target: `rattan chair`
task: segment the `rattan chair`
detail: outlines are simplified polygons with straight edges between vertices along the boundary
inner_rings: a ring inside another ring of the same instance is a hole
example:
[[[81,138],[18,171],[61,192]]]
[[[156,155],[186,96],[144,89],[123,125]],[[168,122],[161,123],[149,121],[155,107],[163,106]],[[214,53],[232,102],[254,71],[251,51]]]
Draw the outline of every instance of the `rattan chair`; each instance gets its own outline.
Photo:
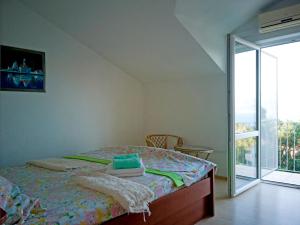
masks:
[[[162,149],[174,148],[174,146],[182,146],[183,144],[183,138],[175,135],[163,134],[152,134],[146,136],[145,139],[147,146],[151,147],[164,148]],[[169,143],[171,138],[174,139],[175,143],[173,146],[168,146]]]

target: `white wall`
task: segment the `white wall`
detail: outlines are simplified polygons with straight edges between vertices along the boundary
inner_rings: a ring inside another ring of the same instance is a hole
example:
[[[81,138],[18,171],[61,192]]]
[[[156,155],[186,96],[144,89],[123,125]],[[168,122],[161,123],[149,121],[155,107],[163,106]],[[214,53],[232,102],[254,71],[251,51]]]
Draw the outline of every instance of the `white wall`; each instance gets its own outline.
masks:
[[[210,160],[218,164],[218,174],[222,176],[227,176],[227,113],[226,76],[219,75],[213,76],[202,76],[197,79],[182,80],[163,82],[150,83],[146,84],[146,108],[145,112],[146,126],[146,133],[166,133],[175,134],[184,137],[186,143],[189,144],[209,146],[216,150],[211,156]]]
[[[0,92],[0,166],[15,165],[23,163],[30,159],[68,154],[91,150],[104,145],[137,144],[143,143],[143,87],[139,82],[125,74],[110,63],[57,28],[52,25],[17,1],[13,0],[0,0],[0,43],[6,45],[37,50],[46,52],[46,93],[6,92]]]
[[[143,144],[143,135],[150,133],[173,133],[184,137],[186,143],[210,146],[217,149],[210,159],[218,164],[218,175],[227,176],[227,117],[226,76],[220,73],[212,76],[204,75],[198,78],[180,79],[170,81],[146,83],[144,86],[68,35],[61,30],[57,28],[16,0],[0,0],[0,43],[13,46],[38,50],[46,52],[46,93],[0,92],[0,166],[14,165],[21,164],[30,159],[68,154],[91,150],[104,145]]]

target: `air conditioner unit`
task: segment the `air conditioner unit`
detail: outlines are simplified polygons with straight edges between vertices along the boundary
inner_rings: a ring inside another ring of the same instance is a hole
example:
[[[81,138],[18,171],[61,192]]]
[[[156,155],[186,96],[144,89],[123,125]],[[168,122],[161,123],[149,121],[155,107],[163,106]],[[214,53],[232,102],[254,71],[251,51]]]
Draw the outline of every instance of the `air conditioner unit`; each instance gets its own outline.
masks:
[[[272,11],[266,12],[259,15],[259,32],[261,33],[265,33],[296,26],[300,25],[300,4],[296,4],[296,5],[291,6]]]

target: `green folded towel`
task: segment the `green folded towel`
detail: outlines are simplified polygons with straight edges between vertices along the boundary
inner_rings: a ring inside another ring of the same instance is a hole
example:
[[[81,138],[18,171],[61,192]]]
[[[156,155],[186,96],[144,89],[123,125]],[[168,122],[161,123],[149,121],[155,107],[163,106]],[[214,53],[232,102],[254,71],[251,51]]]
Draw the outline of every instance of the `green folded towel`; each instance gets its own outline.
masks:
[[[105,159],[101,159],[93,157],[85,156],[81,155],[78,155],[74,156],[65,156],[62,158],[70,159],[74,159],[86,161],[91,162],[107,165],[111,163],[112,161],[113,160]]]
[[[113,162],[112,167],[115,169],[124,169],[137,168],[141,168],[141,160],[138,158],[135,157],[133,158],[117,159],[113,159]]]
[[[138,153],[134,153],[130,154],[127,154],[117,155],[112,158],[114,159],[124,159],[135,158],[139,158],[139,157]]]
[[[167,177],[171,179],[174,183],[176,187],[180,187],[184,185],[184,182],[182,177],[178,174],[174,172],[167,172],[156,169],[146,168],[145,172],[151,174],[153,174]]]

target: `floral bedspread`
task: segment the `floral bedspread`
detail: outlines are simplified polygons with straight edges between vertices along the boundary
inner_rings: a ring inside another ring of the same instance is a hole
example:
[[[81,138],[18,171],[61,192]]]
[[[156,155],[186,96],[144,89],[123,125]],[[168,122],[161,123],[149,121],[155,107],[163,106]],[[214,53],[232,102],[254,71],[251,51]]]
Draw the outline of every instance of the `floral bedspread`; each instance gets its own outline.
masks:
[[[19,167],[12,167],[0,169],[0,175],[8,179],[18,185],[27,194],[32,197],[39,199],[41,205],[46,210],[39,210],[32,213],[25,223],[25,225],[97,225],[110,219],[126,213],[119,203],[111,197],[101,193],[86,189],[75,184],[72,178],[79,171],[58,172],[27,165]],[[103,148],[99,150],[85,153],[87,155],[100,158],[112,159],[114,155],[130,153],[139,153],[146,168],[151,168],[166,171],[176,172],[182,176],[186,185],[190,185],[195,182],[205,177],[207,174],[215,165],[207,161],[173,151],[146,147],[128,146],[123,147],[111,147]],[[148,186],[155,194],[156,199],[162,196],[177,190],[172,181],[166,177],[150,174],[143,175],[145,176],[125,178]],[[104,169],[105,166],[99,164],[99,170]],[[89,170],[86,168],[80,170]]]

